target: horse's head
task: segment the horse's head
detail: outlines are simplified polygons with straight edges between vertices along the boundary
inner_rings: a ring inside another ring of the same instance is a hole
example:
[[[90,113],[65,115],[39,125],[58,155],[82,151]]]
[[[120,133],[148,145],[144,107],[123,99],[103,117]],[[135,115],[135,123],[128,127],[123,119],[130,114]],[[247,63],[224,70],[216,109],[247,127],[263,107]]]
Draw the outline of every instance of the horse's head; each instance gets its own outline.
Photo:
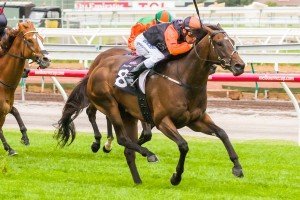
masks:
[[[211,60],[217,60],[218,64],[220,64],[224,69],[228,69],[232,72],[234,76],[237,76],[243,73],[244,71],[245,64],[234,47],[234,42],[218,24],[216,30],[204,25],[204,29],[207,31],[213,54],[210,54],[211,58]]]
[[[32,22],[28,21],[26,21],[18,24],[18,33],[16,37],[21,37],[24,43],[22,52],[20,57],[22,57],[26,59],[30,59],[37,63],[41,68],[45,68],[49,66],[50,64],[50,60],[44,55],[48,53],[47,52],[44,47],[43,44],[43,38],[39,35],[34,26]]]

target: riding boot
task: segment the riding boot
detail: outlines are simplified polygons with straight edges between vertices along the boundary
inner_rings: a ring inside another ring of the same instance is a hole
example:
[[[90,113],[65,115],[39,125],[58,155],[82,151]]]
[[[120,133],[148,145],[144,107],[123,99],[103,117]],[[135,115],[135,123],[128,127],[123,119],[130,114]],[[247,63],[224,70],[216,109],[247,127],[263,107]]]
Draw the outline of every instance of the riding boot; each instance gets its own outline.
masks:
[[[143,62],[139,64],[133,69],[129,72],[127,74],[125,78],[125,80],[128,82],[126,83],[132,84],[136,78],[138,78],[139,75],[146,69],[147,69],[147,68]]]

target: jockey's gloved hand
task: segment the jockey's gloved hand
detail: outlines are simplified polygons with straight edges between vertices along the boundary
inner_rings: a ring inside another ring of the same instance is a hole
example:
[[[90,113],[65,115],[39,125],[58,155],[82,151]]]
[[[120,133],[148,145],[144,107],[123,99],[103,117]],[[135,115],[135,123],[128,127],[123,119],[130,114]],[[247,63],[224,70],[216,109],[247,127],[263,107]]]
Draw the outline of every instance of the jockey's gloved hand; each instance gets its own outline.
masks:
[[[25,68],[22,75],[22,78],[27,78],[30,71],[30,69],[27,69]]]

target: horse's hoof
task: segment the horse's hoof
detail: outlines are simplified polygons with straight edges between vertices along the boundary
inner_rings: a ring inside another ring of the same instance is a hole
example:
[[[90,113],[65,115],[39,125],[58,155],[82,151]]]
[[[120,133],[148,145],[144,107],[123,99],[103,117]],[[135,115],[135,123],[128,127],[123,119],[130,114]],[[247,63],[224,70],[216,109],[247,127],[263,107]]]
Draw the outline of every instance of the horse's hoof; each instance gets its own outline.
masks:
[[[24,146],[29,146],[30,144],[29,140],[27,140],[21,139],[21,144],[26,145]]]
[[[104,153],[110,153],[111,151],[111,149],[109,150],[106,149],[104,145],[103,148],[102,148]]]
[[[152,155],[147,157],[147,161],[150,162],[158,162],[159,160],[155,154]]]
[[[142,183],[142,181],[140,180],[136,180],[138,181],[134,181],[135,185],[141,185]]]
[[[92,152],[96,153],[96,151],[97,153],[100,148],[100,144],[95,142],[93,142],[93,145],[92,143],[91,148]]]
[[[241,178],[245,176],[244,175],[242,169],[243,168],[237,168],[233,167],[232,170],[232,174],[237,177]]]
[[[178,176],[177,173],[173,173],[173,174],[170,181],[172,185],[176,186],[177,185],[181,182],[181,176]]]
[[[14,156],[19,154],[15,151],[16,150],[11,149],[9,150],[8,151],[8,155],[10,156]]]

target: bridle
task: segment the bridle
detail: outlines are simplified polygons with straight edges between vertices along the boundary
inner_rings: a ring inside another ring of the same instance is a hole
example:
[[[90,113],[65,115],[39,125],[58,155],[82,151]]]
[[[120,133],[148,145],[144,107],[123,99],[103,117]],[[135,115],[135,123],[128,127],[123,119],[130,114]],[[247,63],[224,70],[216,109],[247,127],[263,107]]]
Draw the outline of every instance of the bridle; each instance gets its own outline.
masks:
[[[225,38],[223,39],[229,40],[230,44],[232,45],[233,49],[235,49],[233,44],[224,30],[215,30],[217,31],[213,31],[211,35],[208,36],[209,42],[213,50],[217,56],[218,60],[218,61],[206,59],[201,58],[196,48],[196,45],[194,45],[194,50],[199,60],[211,62],[211,63],[220,65],[222,68],[226,69],[230,67],[231,66],[230,64],[232,60],[232,56],[236,53],[239,53],[235,50],[234,50],[231,52],[229,60],[221,57],[217,51],[216,50],[214,45],[216,44],[213,39],[217,34],[221,33],[225,35]],[[176,68],[177,74],[177,79],[178,77],[179,81],[173,79],[166,75],[159,73],[154,70],[152,71],[156,74],[162,76],[162,77],[167,79],[172,82],[176,83],[178,85],[188,89],[198,89],[204,87],[202,86],[192,86],[185,83],[181,80],[179,70],[177,64],[177,70]]]
[[[26,46],[30,49],[32,53],[32,57],[34,57],[36,55],[35,51],[33,47],[33,45],[31,45],[29,41],[25,39],[25,35],[32,33],[34,34],[35,38],[36,39],[38,44],[40,45],[41,41],[40,41],[42,37],[39,35],[37,31],[27,31],[29,32],[25,32],[22,36],[24,42]],[[24,55],[25,48],[24,45],[22,51],[20,55],[13,54],[8,52],[7,55],[8,55],[15,58],[23,59],[23,60],[27,59]],[[19,37],[20,33],[18,33],[17,37]]]
[[[217,56],[219,63],[222,68],[227,69],[231,66],[232,57],[235,53],[239,53],[235,50],[235,48],[232,42],[227,34],[224,30],[216,30],[218,31],[213,31],[211,35],[207,36],[209,37],[209,41],[214,51]],[[219,33],[223,33],[221,34],[225,35],[224,40],[229,40],[230,43],[234,50],[231,53],[229,59],[223,58],[222,59],[215,47],[216,42],[212,39]],[[198,59],[200,57],[197,51],[196,52]]]

